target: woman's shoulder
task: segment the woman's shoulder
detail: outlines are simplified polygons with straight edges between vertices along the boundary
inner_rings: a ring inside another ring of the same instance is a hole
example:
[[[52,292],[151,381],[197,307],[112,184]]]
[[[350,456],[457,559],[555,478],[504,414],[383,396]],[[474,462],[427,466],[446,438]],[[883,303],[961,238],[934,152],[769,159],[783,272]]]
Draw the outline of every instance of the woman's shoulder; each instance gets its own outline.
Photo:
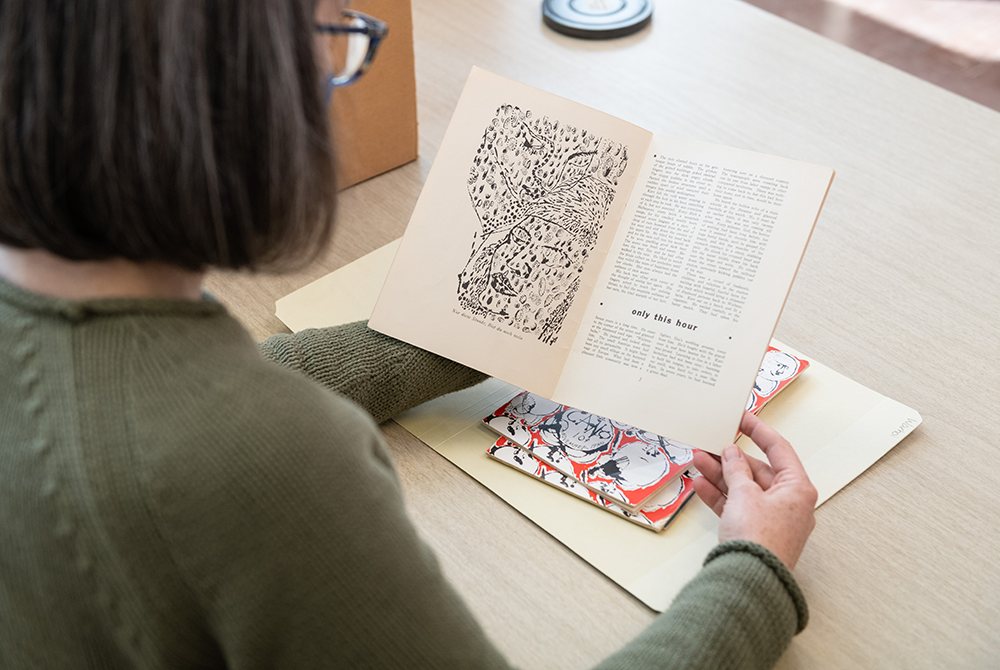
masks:
[[[266,461],[275,474],[286,468],[294,453],[297,459],[318,458],[345,461],[345,466],[358,455],[358,444],[378,442],[378,431],[372,419],[353,402],[317,384],[300,373],[283,368],[262,358],[251,340],[213,342],[187,353],[157,387],[136,395],[135,421],[142,434],[137,436],[136,445],[147,461],[161,467],[182,458],[203,461],[203,467],[219,461],[225,467],[240,467],[240,463]]]
[[[387,448],[374,421],[356,404],[323,388],[303,376],[256,357],[240,357],[242,362],[207,366],[200,374],[188,376],[186,391],[173,390],[161,413],[142,412],[137,418],[137,433],[131,447],[143,498],[166,542],[191,560],[202,555],[202,547],[216,546],[214,539],[243,528],[234,536],[239,543],[254,535],[247,529],[291,528],[301,524],[304,533],[312,526],[305,519],[321,517],[330,537],[336,537],[376,507],[383,507],[384,514],[402,515],[401,491]]]
[[[375,469],[392,471],[386,451],[375,423],[359,406],[297,373],[265,360],[248,334],[228,316],[214,316],[202,321],[180,320],[175,324],[159,322],[137,341],[125,384],[131,396],[130,418],[134,428],[130,446],[132,458],[147,474],[146,481],[161,489],[170,486],[190,487],[239,479],[261,485],[292,486],[305,470],[350,471]]]
[[[255,579],[268,588],[282,581],[269,577],[285,563],[316,571],[327,555],[342,560],[338,543],[375,525],[373,519],[394,519],[397,527],[406,525],[400,488],[377,426],[359,407],[299,374],[263,360],[248,336],[229,337],[217,328],[200,335],[187,331],[162,340],[158,348],[135,347],[121,354],[120,368],[129,372],[102,386],[109,399],[99,409],[123,428],[85,445],[84,462],[92,500],[89,519],[103,529],[96,542],[107,544],[134,587],[149,595],[148,602],[166,602],[184,617],[194,610],[180,601],[193,598],[208,608],[230,598],[251,598]],[[186,336],[198,346],[176,345]]]

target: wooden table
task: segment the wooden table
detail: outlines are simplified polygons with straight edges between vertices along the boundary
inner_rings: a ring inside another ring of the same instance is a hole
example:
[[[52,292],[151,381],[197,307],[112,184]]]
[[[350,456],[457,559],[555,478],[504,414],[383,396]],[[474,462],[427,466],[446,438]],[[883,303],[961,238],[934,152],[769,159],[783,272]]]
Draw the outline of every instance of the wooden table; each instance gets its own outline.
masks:
[[[274,300],[401,235],[472,64],[599,108],[655,131],[752,149],[836,167],[838,175],[776,332],[777,338],[924,415],[924,425],[818,511],[818,525],[795,572],[809,599],[812,621],[781,660],[779,668],[1000,667],[1000,318],[1000,115],[734,0],[659,0],[651,27],[629,38],[591,43],[561,36],[543,27],[538,0],[422,0],[414,3],[421,160],[343,192],[338,229],[331,247],[319,261],[299,273],[279,277],[213,274],[208,285],[259,339],[286,329],[273,317]],[[538,668],[585,667],[611,652],[653,620],[653,614],[488,491],[391,422],[385,426],[416,523],[493,639],[516,664]]]

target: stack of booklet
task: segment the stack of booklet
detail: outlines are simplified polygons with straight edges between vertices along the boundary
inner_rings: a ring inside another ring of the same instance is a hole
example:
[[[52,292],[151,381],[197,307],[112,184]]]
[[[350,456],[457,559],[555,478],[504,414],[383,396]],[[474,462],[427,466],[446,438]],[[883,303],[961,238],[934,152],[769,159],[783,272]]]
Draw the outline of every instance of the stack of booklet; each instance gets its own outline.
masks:
[[[540,397],[525,390],[482,420],[500,436],[488,451],[490,457],[564,491],[584,499],[606,510],[654,531],[660,531],[673,520],[693,494],[692,478],[696,473],[691,466],[694,450],[686,445],[640,429]],[[780,391],[808,367],[810,362],[769,346],[745,408],[756,414]]]

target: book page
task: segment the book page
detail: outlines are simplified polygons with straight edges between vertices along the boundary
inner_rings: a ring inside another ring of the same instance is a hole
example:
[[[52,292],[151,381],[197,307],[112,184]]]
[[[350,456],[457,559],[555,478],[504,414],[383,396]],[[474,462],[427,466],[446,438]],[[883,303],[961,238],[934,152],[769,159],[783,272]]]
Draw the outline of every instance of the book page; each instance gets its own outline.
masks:
[[[372,328],[544,395],[551,394],[566,358],[652,137],[647,131],[582,105],[474,68],[467,83],[404,236],[370,322]]]
[[[625,422],[716,454],[734,439],[751,388],[833,176],[832,169],[752,152],[659,135],[653,141],[635,189],[553,399]]]

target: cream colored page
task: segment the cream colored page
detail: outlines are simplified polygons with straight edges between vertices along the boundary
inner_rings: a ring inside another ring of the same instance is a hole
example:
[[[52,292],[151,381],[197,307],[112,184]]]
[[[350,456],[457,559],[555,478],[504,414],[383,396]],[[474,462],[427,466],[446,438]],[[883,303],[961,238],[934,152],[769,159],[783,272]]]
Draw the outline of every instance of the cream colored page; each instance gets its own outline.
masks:
[[[736,149],[665,136],[655,136],[556,391],[552,398],[716,453],[732,441],[761,361],[793,280],[833,175],[832,169]]]
[[[475,68],[467,83],[412,216],[369,324],[375,329],[546,396],[551,395],[610,243],[652,135],[645,130],[581,105]]]
[[[392,259],[398,248],[399,240],[395,240],[378,249],[276,301],[275,315],[294,332],[310,328],[318,328],[370,318]]]

